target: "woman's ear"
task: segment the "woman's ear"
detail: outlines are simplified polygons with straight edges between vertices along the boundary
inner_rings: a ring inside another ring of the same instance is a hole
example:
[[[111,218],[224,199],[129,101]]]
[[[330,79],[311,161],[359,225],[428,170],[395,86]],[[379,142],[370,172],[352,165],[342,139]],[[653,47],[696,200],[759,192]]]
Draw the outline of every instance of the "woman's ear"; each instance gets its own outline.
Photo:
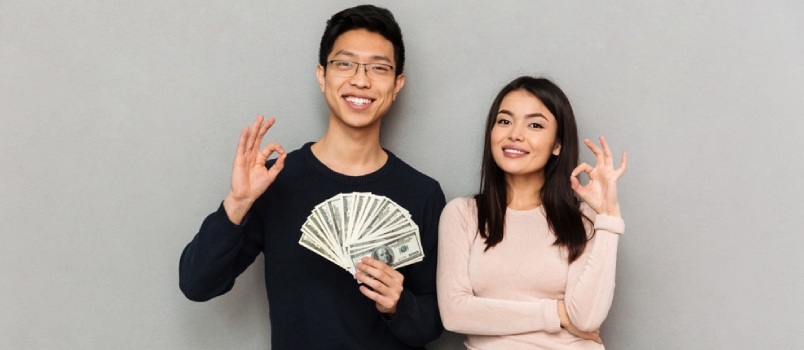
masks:
[[[557,142],[556,143],[552,152],[552,153],[554,156],[558,156],[560,154],[561,148],[561,144]]]

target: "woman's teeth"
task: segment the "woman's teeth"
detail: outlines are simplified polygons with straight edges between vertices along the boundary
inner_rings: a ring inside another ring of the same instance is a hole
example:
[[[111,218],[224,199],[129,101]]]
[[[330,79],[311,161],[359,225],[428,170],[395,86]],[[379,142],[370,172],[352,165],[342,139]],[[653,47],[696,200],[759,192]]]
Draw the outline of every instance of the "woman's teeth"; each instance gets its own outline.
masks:
[[[504,149],[504,152],[509,153],[518,154],[522,155],[526,154],[526,152],[518,150],[510,149]]]

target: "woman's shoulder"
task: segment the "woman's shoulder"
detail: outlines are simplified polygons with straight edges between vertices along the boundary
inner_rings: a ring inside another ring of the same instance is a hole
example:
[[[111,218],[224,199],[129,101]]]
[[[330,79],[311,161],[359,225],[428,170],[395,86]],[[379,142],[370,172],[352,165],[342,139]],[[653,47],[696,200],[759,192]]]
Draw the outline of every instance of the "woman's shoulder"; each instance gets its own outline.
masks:
[[[476,213],[476,200],[472,197],[458,197],[449,201],[444,209],[445,212],[449,210],[449,211],[454,212],[465,214],[472,214]]]
[[[449,201],[448,205],[450,205],[468,207],[468,206],[475,207],[476,203],[474,197],[457,197]]]

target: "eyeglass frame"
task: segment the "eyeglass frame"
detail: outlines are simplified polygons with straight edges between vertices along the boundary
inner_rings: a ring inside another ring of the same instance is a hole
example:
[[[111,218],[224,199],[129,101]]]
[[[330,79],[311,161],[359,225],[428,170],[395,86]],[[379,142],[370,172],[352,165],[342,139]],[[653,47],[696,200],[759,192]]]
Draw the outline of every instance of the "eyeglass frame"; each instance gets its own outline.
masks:
[[[368,72],[368,65],[371,65],[387,67],[392,71],[396,72],[396,68],[392,65],[381,63],[361,63],[353,61],[347,60],[330,60],[326,62],[329,64],[333,64],[336,62],[348,62],[356,65],[355,70],[352,75],[348,76],[342,76],[345,77],[354,77],[361,66],[365,67],[364,68],[364,72],[369,79],[371,79]]]

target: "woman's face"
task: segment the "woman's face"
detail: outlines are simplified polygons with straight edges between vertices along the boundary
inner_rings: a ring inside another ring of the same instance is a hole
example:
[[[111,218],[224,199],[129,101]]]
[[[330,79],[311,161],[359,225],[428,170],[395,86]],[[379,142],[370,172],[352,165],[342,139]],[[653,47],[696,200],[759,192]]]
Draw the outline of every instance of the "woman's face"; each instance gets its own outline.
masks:
[[[561,147],[556,143],[557,123],[556,119],[540,100],[525,90],[516,90],[507,94],[502,101],[490,137],[493,158],[498,166],[508,175],[543,175],[545,165],[552,155],[558,155]]]

